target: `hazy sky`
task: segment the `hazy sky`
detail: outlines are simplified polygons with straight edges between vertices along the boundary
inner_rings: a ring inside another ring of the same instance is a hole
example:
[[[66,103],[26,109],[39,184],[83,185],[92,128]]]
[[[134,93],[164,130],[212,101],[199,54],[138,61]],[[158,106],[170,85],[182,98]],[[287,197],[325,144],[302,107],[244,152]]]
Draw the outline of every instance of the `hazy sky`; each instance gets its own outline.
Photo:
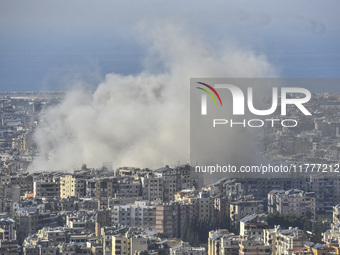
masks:
[[[152,30],[155,24],[171,23],[183,27],[202,38],[212,47],[223,47],[224,42],[233,43],[252,50],[257,54],[264,54],[277,70],[282,77],[339,77],[340,67],[340,1],[253,1],[115,1],[60,0],[56,1],[38,0],[23,1],[1,0],[0,5],[0,90],[56,90],[65,89],[75,80],[81,80],[95,87],[107,73],[136,74],[145,68],[145,57],[148,53],[147,40],[141,31]]]
[[[67,89],[80,82],[87,89],[69,93],[61,104],[45,111],[34,137],[42,154],[31,166],[32,171],[47,169],[71,169],[85,163],[92,167],[100,166],[102,162],[112,161],[114,167],[125,165],[154,168],[167,164],[186,163],[189,158],[189,77],[339,77],[340,65],[340,1],[257,1],[217,1],[140,1],[34,0],[26,1],[1,0],[0,5],[0,90],[58,90]],[[230,138],[238,137],[238,133],[230,133]],[[232,148],[236,154],[243,150],[241,145],[238,151]],[[95,93],[89,93],[88,88],[92,88]],[[48,154],[52,160],[46,160]]]

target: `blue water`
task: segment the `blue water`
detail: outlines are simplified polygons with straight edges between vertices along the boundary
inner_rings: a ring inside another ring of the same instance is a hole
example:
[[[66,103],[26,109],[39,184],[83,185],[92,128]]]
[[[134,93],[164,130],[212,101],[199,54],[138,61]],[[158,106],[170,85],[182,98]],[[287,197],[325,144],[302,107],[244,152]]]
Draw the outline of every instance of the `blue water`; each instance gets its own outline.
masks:
[[[0,91],[45,90],[63,90],[70,86],[73,81],[83,81],[90,85],[96,86],[105,76],[108,73],[117,73],[125,75],[137,73],[142,69],[142,53],[117,53],[115,54],[99,54],[95,55],[77,54],[66,54],[62,55],[48,54],[39,54],[35,55],[29,54],[4,54],[0,56]]]
[[[79,50],[79,53],[70,53],[70,50],[60,53],[50,53],[48,48],[41,51],[38,49],[32,51],[17,53],[13,51],[9,53],[4,52],[0,52],[0,91],[51,90],[65,90],[71,85],[73,81],[83,81],[89,86],[95,88],[104,78],[107,73],[116,73],[126,75],[131,74],[135,74],[143,70],[143,61],[146,55],[145,50],[133,45],[128,45],[110,53],[100,53],[93,51],[85,54],[86,48]],[[338,46],[334,47],[317,49],[316,45],[303,48],[303,45],[297,49],[291,50],[286,47],[281,48],[275,44],[271,44],[272,46],[265,49],[259,49],[258,52],[266,55],[269,62],[279,70],[280,77],[287,78],[326,78],[330,77],[335,78],[340,78],[340,51]],[[313,87],[307,88],[314,92],[340,92],[340,87],[333,87]],[[92,48],[88,45],[88,49]]]

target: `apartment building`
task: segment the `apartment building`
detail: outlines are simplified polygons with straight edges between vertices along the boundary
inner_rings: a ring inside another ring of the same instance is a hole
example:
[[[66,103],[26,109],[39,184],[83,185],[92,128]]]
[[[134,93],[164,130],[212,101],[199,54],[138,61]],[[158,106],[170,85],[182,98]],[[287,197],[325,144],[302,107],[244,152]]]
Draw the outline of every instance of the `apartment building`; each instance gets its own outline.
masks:
[[[252,214],[246,216],[240,220],[240,236],[245,237],[249,237],[258,239],[262,239],[263,237],[263,231],[264,229],[268,229],[268,224],[267,219],[266,221],[267,215],[265,214]]]
[[[112,220],[114,224],[120,224],[125,225],[131,227],[138,227],[148,229],[155,229],[156,225],[156,206],[152,205],[146,201],[137,201],[133,204],[113,206],[112,215]]]
[[[294,250],[300,249],[304,248],[304,244],[309,240],[306,235],[301,229],[297,228],[290,227],[289,229],[283,229],[279,226],[275,226],[275,229],[265,229],[263,238],[264,244],[270,246],[273,255],[291,255]]]
[[[120,234],[119,234],[112,236],[112,255],[125,255],[134,254],[137,252],[146,251],[148,250],[148,246],[147,244],[148,238],[144,236],[135,234],[133,233],[128,232],[124,234],[126,235]]]
[[[269,245],[265,245],[262,240],[250,238],[244,238],[246,239],[242,239],[239,244],[239,255],[271,255],[271,250]]]
[[[264,211],[264,202],[261,200],[252,200],[248,201],[234,201],[230,203],[230,217],[232,224],[236,224],[242,217],[249,214],[260,213]]]
[[[6,215],[0,215],[0,240],[15,240],[16,238],[16,225],[14,220]]]
[[[306,216],[314,220],[316,211],[315,196],[314,192],[307,192],[300,190],[294,190],[286,190],[288,191],[280,190],[274,190],[268,193],[268,211],[272,213],[278,212],[283,215],[293,214],[299,217],[304,217]]]
[[[37,198],[37,197],[42,198],[49,198],[60,197],[60,183],[58,178],[52,177],[52,175],[44,176],[45,175],[41,176],[34,177],[33,182],[33,189],[34,197]]]
[[[85,195],[85,182],[84,178],[80,176],[70,175],[65,175],[60,178],[60,197],[61,199],[65,198],[74,197],[84,197]]]
[[[109,205],[109,197],[110,199],[113,195],[114,189],[114,179],[110,178],[103,178],[105,179],[100,179],[96,180],[95,187],[95,195],[97,200],[98,198],[98,209],[107,209]]]

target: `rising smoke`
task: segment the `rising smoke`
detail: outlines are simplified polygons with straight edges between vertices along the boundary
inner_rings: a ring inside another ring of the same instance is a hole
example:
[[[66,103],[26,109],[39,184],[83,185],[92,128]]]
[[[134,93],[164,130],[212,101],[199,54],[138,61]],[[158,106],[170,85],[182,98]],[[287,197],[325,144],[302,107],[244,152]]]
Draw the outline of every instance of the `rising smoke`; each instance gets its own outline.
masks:
[[[114,167],[127,166],[156,168],[168,164],[186,163],[189,158],[189,78],[194,77],[271,77],[276,76],[276,72],[263,55],[257,55],[248,49],[243,49],[232,43],[224,45],[217,50],[209,45],[200,38],[189,33],[175,26],[163,24],[149,32],[145,32],[149,49],[149,56],[145,61],[145,70],[137,75],[124,76],[112,73],[107,75],[104,81],[93,92],[83,89],[70,90],[60,104],[43,112],[41,120],[34,137],[40,151],[40,155],[30,166],[30,171],[53,170],[70,170],[84,163],[91,167],[101,167],[103,162],[112,162]]]

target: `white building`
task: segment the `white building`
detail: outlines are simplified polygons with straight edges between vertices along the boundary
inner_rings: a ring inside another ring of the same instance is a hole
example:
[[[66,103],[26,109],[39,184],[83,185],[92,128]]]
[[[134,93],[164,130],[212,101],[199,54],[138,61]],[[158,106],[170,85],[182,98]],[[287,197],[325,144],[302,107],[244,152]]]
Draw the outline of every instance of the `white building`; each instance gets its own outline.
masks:
[[[155,229],[156,216],[155,211],[156,213],[156,206],[150,205],[145,201],[137,201],[133,204],[113,206],[113,211],[112,220],[114,224],[118,224],[125,225],[131,227],[138,227],[151,229]]]

